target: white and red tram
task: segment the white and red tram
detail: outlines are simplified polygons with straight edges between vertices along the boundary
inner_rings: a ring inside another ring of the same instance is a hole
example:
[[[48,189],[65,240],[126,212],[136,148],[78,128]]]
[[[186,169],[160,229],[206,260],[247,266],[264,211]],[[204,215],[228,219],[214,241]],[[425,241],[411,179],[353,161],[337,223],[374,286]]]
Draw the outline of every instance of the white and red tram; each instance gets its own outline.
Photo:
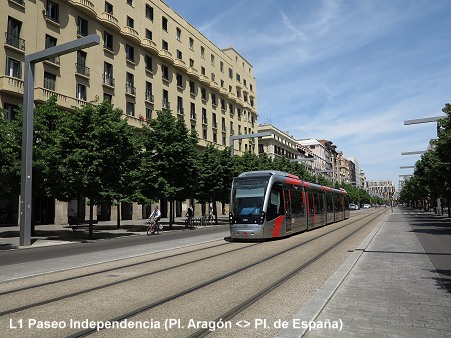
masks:
[[[303,181],[296,176],[288,173],[277,171],[254,171],[242,173],[234,179],[232,185],[230,207],[230,231],[232,239],[263,239],[283,237],[295,233],[322,226],[349,218],[349,201],[346,190],[336,189]]]

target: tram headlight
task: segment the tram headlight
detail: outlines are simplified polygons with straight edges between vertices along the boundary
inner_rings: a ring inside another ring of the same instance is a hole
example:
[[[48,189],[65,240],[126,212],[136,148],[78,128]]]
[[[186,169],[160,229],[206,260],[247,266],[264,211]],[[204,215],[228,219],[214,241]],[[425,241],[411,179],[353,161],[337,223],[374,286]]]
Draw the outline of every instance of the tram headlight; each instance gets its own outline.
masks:
[[[262,211],[259,221],[259,224],[263,224],[265,219],[266,214],[264,213],[266,212]]]

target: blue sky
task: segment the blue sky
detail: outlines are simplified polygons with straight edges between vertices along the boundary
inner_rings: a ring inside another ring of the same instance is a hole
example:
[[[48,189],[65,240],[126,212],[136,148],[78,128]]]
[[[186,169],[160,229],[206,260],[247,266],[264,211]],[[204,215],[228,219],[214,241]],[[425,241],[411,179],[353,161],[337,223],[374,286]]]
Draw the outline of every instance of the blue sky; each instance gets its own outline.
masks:
[[[414,165],[421,155],[401,156],[401,152],[425,150],[431,138],[436,137],[436,123],[403,126],[405,120],[443,115],[441,109],[450,102],[451,88],[451,1],[446,0],[196,0],[165,0],[165,2],[220,48],[233,47],[253,65],[257,84],[258,123],[270,123],[298,139],[313,138],[330,140],[347,156],[356,157],[368,180],[390,179],[398,186],[399,174],[411,174],[412,169],[400,169],[400,166]]]

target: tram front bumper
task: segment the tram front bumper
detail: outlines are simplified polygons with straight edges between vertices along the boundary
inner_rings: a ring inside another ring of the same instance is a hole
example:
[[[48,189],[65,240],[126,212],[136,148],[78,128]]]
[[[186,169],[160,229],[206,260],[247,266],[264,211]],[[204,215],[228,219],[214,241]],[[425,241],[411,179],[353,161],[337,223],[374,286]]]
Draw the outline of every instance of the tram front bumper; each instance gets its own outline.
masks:
[[[263,227],[249,227],[232,226],[230,230],[231,232],[231,238],[242,239],[263,239],[264,237]]]

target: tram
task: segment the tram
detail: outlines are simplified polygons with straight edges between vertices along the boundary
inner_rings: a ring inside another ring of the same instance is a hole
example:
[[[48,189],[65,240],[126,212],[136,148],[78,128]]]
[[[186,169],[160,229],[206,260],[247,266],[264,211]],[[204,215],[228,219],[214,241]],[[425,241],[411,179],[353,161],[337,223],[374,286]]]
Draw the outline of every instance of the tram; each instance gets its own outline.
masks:
[[[230,204],[230,231],[232,239],[262,239],[277,238],[312,229],[349,218],[350,213],[348,208],[349,200],[347,193],[344,189],[336,189],[303,181],[296,176],[288,173],[277,171],[253,171],[243,173],[233,179]]]

